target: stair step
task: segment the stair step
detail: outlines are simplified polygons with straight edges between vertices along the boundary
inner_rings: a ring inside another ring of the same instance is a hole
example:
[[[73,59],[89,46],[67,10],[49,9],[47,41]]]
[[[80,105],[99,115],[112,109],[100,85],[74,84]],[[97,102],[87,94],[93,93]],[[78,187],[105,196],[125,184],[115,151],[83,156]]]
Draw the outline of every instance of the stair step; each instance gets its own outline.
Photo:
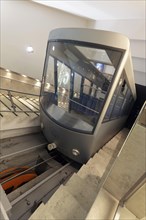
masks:
[[[98,170],[98,172],[101,178],[104,173],[106,169],[107,165],[103,162],[94,158],[94,159],[89,160],[88,164],[87,165],[88,167],[89,165],[92,170],[92,168]]]
[[[84,179],[84,181],[90,185],[96,186],[96,188],[100,180],[100,175],[98,171],[96,170],[91,170],[89,166],[88,168],[86,165],[83,165],[80,170],[79,170],[77,174],[83,179]]]
[[[129,129],[125,128],[121,130],[116,136],[116,137],[120,139],[121,138],[125,139],[129,132]]]
[[[113,150],[116,150],[117,148],[117,147],[119,140],[114,140],[109,142],[103,147],[107,147]]]
[[[98,153],[98,155],[100,155],[104,157],[104,159],[108,160],[109,162],[111,160],[112,156],[110,155],[102,149],[100,149]]]
[[[42,220],[40,219],[47,220],[55,220],[55,219],[50,212],[46,212],[46,206],[42,203],[37,209],[30,217],[29,220],[40,220],[38,219]]]
[[[113,157],[113,156],[115,152],[115,151],[105,146],[101,149],[108,154]]]
[[[85,219],[86,220],[110,220],[114,219],[115,213],[117,209],[118,205],[119,202],[109,193],[104,189],[102,187],[96,198],[91,208],[88,213],[88,214]]]
[[[113,157],[115,157],[115,153],[119,153],[118,152],[122,146],[126,138],[126,135],[127,137],[129,131],[127,130],[129,129],[123,129],[123,130],[119,132],[116,136],[103,146],[102,150],[107,153]]]
[[[125,139],[128,134],[129,130],[128,132],[128,129],[124,129],[121,131],[108,142],[107,142],[105,146],[106,146],[114,150],[117,149],[118,146],[123,144],[123,143]]]
[[[105,154],[100,152],[98,153],[96,153],[93,158],[93,159],[98,161],[105,164],[105,166],[107,166],[111,159],[110,155],[109,157],[105,157]]]
[[[46,208],[43,214],[41,219],[43,219],[43,216],[47,216],[48,211],[54,218],[59,220],[61,219],[65,220],[74,219],[85,219],[87,213],[85,210],[79,203],[71,194],[67,189],[67,187],[62,185],[55,193],[47,203],[46,202],[45,208]]]
[[[89,184],[88,184],[82,179],[77,175],[79,174],[74,174],[69,181],[65,185],[70,193],[74,196],[84,209],[88,212],[92,205],[96,197],[97,193],[97,187],[90,186]]]
[[[89,164],[91,165],[87,165],[87,164],[82,166],[80,170],[78,171],[78,175],[82,178],[84,178],[88,176],[88,175],[92,175],[96,177],[101,177],[100,173],[99,173],[98,169],[95,168],[94,170],[93,167],[91,163]]]
[[[118,141],[119,139],[119,143],[118,146],[120,144],[122,146],[128,135],[129,131],[128,129],[123,129],[117,136]]]

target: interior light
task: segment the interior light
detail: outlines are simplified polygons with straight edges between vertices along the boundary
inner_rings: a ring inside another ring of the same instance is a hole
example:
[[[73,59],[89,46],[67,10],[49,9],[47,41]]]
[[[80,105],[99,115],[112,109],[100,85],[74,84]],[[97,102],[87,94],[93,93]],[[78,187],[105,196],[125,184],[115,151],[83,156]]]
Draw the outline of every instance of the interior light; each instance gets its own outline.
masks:
[[[77,93],[74,93],[74,97],[77,97]]]
[[[50,83],[47,83],[47,84],[46,88],[49,89],[50,87]]]
[[[28,77],[26,75],[22,75],[24,77]]]
[[[38,82],[40,82],[40,80],[38,79],[35,80]]]
[[[11,72],[7,72],[6,75],[7,76],[11,76]]]
[[[41,86],[41,82],[39,81],[38,80],[35,84],[35,86],[39,86],[40,87]]]
[[[8,69],[6,69],[6,72],[10,72],[10,70]]]
[[[32,46],[28,46],[26,49],[27,52],[29,53],[33,53],[34,51]]]
[[[53,52],[55,50],[55,46],[53,46],[52,48]]]
[[[66,93],[66,89],[64,87],[62,90],[63,95],[64,94]]]

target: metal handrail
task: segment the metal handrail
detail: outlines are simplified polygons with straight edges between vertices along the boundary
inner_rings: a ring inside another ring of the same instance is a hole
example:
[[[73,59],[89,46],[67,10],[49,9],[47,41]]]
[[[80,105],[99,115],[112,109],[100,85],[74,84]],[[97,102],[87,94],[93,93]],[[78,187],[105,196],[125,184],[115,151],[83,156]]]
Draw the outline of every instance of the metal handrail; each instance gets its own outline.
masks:
[[[38,117],[39,115],[39,109],[37,108],[29,102],[27,102],[27,100],[24,101],[26,102],[23,102],[11,94],[14,93],[18,93],[18,95],[20,94],[32,96],[39,97],[39,95],[23,92],[18,91],[9,89],[6,89],[0,88],[0,91],[7,91],[7,95],[2,93],[0,94],[4,97],[10,101],[10,103],[11,107],[5,103],[1,100],[0,99],[0,103],[1,103],[9,110],[0,110],[0,116],[3,117],[3,114],[1,113],[12,113],[16,116],[18,116],[17,112],[18,113],[24,113],[28,116],[30,115],[27,113],[33,113],[37,115]],[[23,107],[21,107],[17,104],[15,103],[14,99],[18,100],[17,101],[17,102],[22,103],[20,104],[26,108],[28,109],[24,110],[23,111]],[[28,97],[25,98],[29,99]],[[30,100],[31,102],[33,101],[31,100]],[[32,107],[32,108],[30,107],[31,105]],[[18,109],[18,110],[16,109],[17,107]],[[37,110],[32,110],[35,109]],[[28,103],[28,105],[26,104]]]
[[[22,94],[35,96],[39,97],[39,95],[30,93],[23,92],[16,90],[7,89],[3,88],[0,88],[0,90],[14,92],[14,93],[18,93]]]
[[[39,81],[40,83],[40,85],[36,85],[35,83],[33,84],[34,83],[30,83],[23,81],[22,81],[15,79],[4,76],[0,76],[2,78],[6,79],[17,82],[22,83],[33,86],[40,88],[41,86],[41,81]],[[36,80],[36,82],[37,82],[37,81]]]

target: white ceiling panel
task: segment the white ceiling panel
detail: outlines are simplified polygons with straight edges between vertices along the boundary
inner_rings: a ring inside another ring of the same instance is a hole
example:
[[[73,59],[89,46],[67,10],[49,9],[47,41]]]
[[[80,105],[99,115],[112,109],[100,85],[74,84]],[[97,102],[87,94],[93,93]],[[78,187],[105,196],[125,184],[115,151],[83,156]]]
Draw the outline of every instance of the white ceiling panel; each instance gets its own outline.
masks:
[[[64,0],[57,1],[43,0],[32,0],[38,3],[43,4],[47,6],[59,9],[70,13],[88,18],[96,20],[103,19],[101,20],[114,19],[141,19],[145,18],[145,1],[141,0],[133,1],[132,0],[122,1],[116,0],[118,1],[107,0],[109,1],[84,1],[76,0],[72,1]]]

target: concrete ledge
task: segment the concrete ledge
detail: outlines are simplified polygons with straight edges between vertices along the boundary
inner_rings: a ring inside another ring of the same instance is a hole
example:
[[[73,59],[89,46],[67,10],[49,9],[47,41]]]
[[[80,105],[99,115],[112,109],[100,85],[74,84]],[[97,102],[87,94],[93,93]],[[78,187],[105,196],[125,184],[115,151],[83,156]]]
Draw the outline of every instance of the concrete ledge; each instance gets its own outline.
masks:
[[[32,133],[36,133],[41,131],[41,130],[40,126],[33,126],[35,127],[30,127],[20,128],[5,130],[0,130],[0,139],[6,139],[4,138],[14,137],[27,134]]]
[[[96,220],[94,219],[101,220],[113,220],[114,216],[115,213],[118,205],[118,200],[117,200],[110,194],[104,189],[101,189],[94,202],[86,218],[86,220]]]

